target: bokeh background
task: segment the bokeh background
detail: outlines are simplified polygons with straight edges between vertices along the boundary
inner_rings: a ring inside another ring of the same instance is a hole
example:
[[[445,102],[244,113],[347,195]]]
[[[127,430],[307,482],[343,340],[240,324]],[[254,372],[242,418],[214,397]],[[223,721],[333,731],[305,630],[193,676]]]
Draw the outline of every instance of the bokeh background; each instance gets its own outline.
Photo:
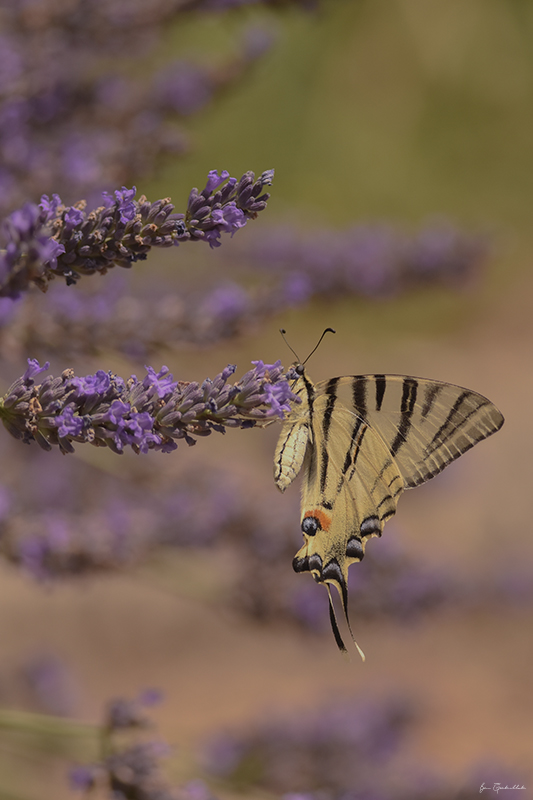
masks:
[[[50,358],[53,375],[72,365],[78,374],[108,368],[124,376],[165,363],[179,379],[201,381],[234,362],[242,375],[253,359],[293,361],[277,330],[283,325],[294,348],[304,359],[325,327],[335,327],[308,364],[313,380],[346,374],[390,372],[440,379],[472,388],[493,400],[507,419],[503,430],[460,459],[429,484],[405,495],[380,541],[371,540],[364,563],[351,569],[352,626],[368,660],[339,655],[329,629],[325,592],[290,567],[300,543],[297,487],[282,496],[273,485],[271,463],[279,426],[214,435],[171,454],[123,455],[80,447],[67,458],[2,437],[3,560],[0,566],[0,797],[12,798],[73,797],[66,778],[69,765],[99,759],[94,737],[75,734],[75,720],[98,725],[110,697],[134,697],[147,686],[161,689],[165,701],[152,713],[160,736],[172,746],[165,775],[187,797],[254,798],[468,798],[495,781],[527,788],[505,791],[505,799],[533,797],[533,695],[532,691],[533,555],[531,510],[533,276],[531,268],[533,185],[533,7],[522,0],[360,0],[319,4],[214,4],[196,12],[170,14],[138,52],[103,50],[84,42],[99,79],[117,68],[131,87],[185,59],[211,70],[209,80],[181,76],[166,149],[148,133],[139,145],[145,154],[119,167],[112,180],[94,170],[23,173],[25,155],[19,155],[18,178],[26,180],[24,198],[5,188],[6,212],[24,200],[59,190],[68,202],[126,183],[152,199],[171,196],[178,211],[185,210],[189,189],[203,186],[208,170],[277,170],[268,209],[218,249],[191,243],[156,253],[119,276],[85,278],[68,292],[117,297],[130,309],[129,349],[104,338],[94,350],[85,326],[72,352],[72,322],[61,347],[35,331],[28,341],[18,317],[2,330],[2,391],[24,370],[26,357]],[[143,350],[143,328],[151,325],[164,292],[196,304],[222,290],[227,301],[214,329],[201,342],[178,336]],[[304,271],[313,263],[313,288],[260,314],[241,315],[244,293],[257,293],[289,270]],[[442,279],[396,280],[393,267],[407,242],[427,242],[443,259]],[[322,291],[316,276],[333,268],[326,255],[338,246],[359,252],[361,281],[352,290]],[[44,572],[13,554],[19,543],[53,528],[60,516],[63,527]],[[37,5],[26,4],[26,29],[46,40],[69,3],[35,22]],[[58,285],[22,301],[41,318],[66,291]],[[62,717],[65,728],[30,723],[18,712]],[[113,135],[133,148],[126,112]],[[83,570],[62,557],[62,548],[83,552]],[[3,176],[9,173],[13,150],[3,147]],[[454,236],[469,243],[459,259]],[[79,151],[96,145],[94,129]],[[13,118],[3,116],[4,141]]]

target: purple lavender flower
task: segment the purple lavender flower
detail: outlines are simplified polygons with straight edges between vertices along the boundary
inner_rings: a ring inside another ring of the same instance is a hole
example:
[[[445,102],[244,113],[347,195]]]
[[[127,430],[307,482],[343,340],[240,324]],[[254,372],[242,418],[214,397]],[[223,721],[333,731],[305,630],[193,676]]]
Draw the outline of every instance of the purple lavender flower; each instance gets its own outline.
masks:
[[[152,368],[141,382],[134,375],[126,382],[110,372],[106,377],[100,370],[93,376],[77,377],[69,370],[65,370],[60,378],[48,377],[38,386],[33,379],[43,370],[35,360],[31,360],[25,375],[14,383],[0,401],[0,416],[6,428],[13,436],[27,442],[34,439],[46,450],[57,444],[63,452],[73,452],[72,441],[85,442],[108,447],[120,454],[127,445],[138,453],[145,453],[151,449],[169,451],[175,448],[178,438],[193,444],[196,436],[205,436],[214,431],[222,432],[228,427],[246,427],[280,417],[290,410],[290,403],[297,400],[292,393],[280,362],[270,366],[259,362],[235,384],[228,386],[227,381],[235,369],[233,365],[228,366],[212,381],[207,379],[201,386],[197,383],[175,382],[165,366],[157,374]]]
[[[36,376],[48,370],[50,365],[48,361],[41,367],[36,359],[28,359],[28,367],[23,376],[22,379],[25,385],[30,386],[34,385],[34,380]]]
[[[68,285],[75,283],[81,275],[107,272],[112,266],[131,267],[135,261],[145,259],[152,247],[170,247],[191,239],[205,239],[212,247],[219,246],[221,233],[233,234],[266,207],[269,195],[262,192],[263,187],[271,184],[273,171],[266,171],[255,183],[253,173],[246,173],[239,182],[225,171],[219,176],[215,170],[210,172],[206,188],[199,196],[196,189],[191,193],[199,202],[190,202],[187,215],[175,213],[169,197],[150,204],[144,196],[135,201],[136,188],[116,190],[113,195],[103,192],[103,205],[87,214],[84,201],[65,208],[58,196],[43,195],[40,207],[28,203],[5,220],[1,229],[5,250],[0,256],[0,296],[16,297],[33,283],[44,291],[54,275],[63,277]],[[212,194],[226,180],[226,186]]]
[[[125,187],[122,187],[122,190],[116,190],[114,193],[114,199],[107,191],[102,194],[105,208],[113,208],[118,214],[121,223],[125,225],[136,217],[137,209],[134,200],[136,192],[135,186],[129,190]]]
[[[0,238],[3,242],[5,249],[0,252],[0,295],[15,298],[33,282],[41,288],[45,285],[43,281],[43,273],[45,263],[51,271],[57,268],[57,260],[65,251],[64,246],[51,238],[51,232],[45,229],[37,206],[28,203],[20,209],[12,213],[2,224],[0,231]]]
[[[233,233],[265,208],[270,195],[263,189],[272,184],[274,170],[267,170],[256,180],[253,172],[246,172],[238,182],[224,170],[219,174],[215,169],[209,172],[206,187],[200,192],[196,189],[191,190],[185,222],[191,237],[208,241],[211,248],[220,246],[220,233]]]
[[[157,465],[139,464],[136,469],[137,479],[130,484],[62,459],[57,460],[52,454],[37,452],[29,460],[27,475],[34,488],[30,500],[18,501],[15,494],[0,487],[0,505],[4,496],[4,506],[0,510],[0,555],[39,582],[77,579],[84,575],[114,572],[142,562],[150,552],[164,548],[203,548],[232,538],[231,531],[246,528],[249,511],[243,508],[241,491],[231,475],[214,470],[186,471],[178,482],[164,483],[162,464],[159,468],[161,476],[154,475]],[[96,507],[92,500],[96,495],[99,499]],[[86,487],[90,487],[90,496],[86,496]],[[69,492],[63,490],[68,480]],[[51,458],[54,463],[49,467],[47,463]]]
[[[105,395],[110,387],[110,375],[102,370],[98,370],[94,375],[90,375],[78,378],[76,377],[72,378],[72,386],[75,387],[77,395],[80,396],[90,397],[94,395]]]
[[[56,417],[57,436],[61,439],[69,437],[76,437],[80,436],[84,428],[84,422],[83,418],[75,415],[75,408],[72,406],[66,406],[62,414],[61,414]]]
[[[154,420],[147,412],[135,413],[130,413],[129,419],[121,419],[118,421],[116,433],[114,438],[117,449],[120,453],[125,445],[129,445],[135,448],[138,453],[147,453],[151,445],[157,445],[161,444],[161,438],[156,434],[152,432]]]
[[[236,179],[229,177],[229,173],[227,170],[223,170],[219,175],[217,170],[211,170],[208,174],[208,180],[206,186],[202,192],[202,195],[206,198],[225,181],[229,178],[229,182],[232,186],[236,183]]]
[[[289,413],[291,409],[290,402],[294,397],[291,391],[289,383],[281,384],[274,385],[266,383],[265,387],[264,402],[282,419],[285,417],[285,413]]]
[[[176,388],[179,382],[173,382],[173,378],[167,366],[163,366],[157,374],[151,366],[146,366],[147,375],[143,382],[143,387],[147,390],[151,389],[156,392],[158,397],[162,398],[170,392],[173,392]]]

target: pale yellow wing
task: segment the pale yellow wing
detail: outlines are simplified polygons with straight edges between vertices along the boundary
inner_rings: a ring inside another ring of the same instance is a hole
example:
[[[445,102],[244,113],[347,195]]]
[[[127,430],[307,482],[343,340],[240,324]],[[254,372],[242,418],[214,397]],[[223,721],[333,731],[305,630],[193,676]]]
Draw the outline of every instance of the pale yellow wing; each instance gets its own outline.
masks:
[[[404,488],[411,488],[438,474],[450,462],[501,427],[504,418],[492,403],[477,393],[449,384],[406,376],[372,375],[334,378],[314,386],[304,373],[296,386],[302,401],[284,424],[276,450],[275,480],[283,491],[303,466],[302,503],[302,530],[305,542],[292,563],[296,571],[309,570],[317,582],[336,585],[347,617],[347,575],[349,565],[363,558],[367,538],[381,535],[384,522],[394,514],[399,497]],[[335,618],[330,594],[330,611],[337,644],[344,649]]]
[[[308,445],[303,468],[301,519],[304,544],[293,560],[293,567],[297,572],[310,571],[316,581],[328,585],[333,584],[338,589],[348,626],[348,569],[350,564],[363,560],[367,539],[381,535],[384,523],[395,513],[399,497],[404,488],[404,482],[396,466],[389,456],[389,450],[381,438],[363,419],[340,405],[331,417],[325,437],[324,431],[315,431],[313,446]],[[330,612],[333,630],[340,649],[345,649],[336,622],[330,596]],[[320,419],[325,399],[318,397],[315,402],[316,418]]]
[[[323,395],[327,400],[325,407],[331,415],[341,405],[366,420],[385,442],[402,475],[406,488],[412,488],[437,475],[451,462],[479,442],[499,430],[504,420],[498,409],[485,396],[452,384],[406,376],[381,374],[334,378],[314,385],[315,399]]]

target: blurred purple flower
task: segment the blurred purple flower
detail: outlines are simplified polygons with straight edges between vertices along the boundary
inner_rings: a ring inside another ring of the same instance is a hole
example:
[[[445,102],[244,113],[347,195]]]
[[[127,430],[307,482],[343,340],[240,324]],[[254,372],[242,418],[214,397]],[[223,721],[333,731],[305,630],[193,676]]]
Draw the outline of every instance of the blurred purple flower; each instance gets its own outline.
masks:
[[[143,709],[158,705],[163,699],[162,693],[158,690],[154,689],[148,689],[142,691],[137,697],[131,700],[123,698],[119,698],[110,702],[107,707],[106,714],[106,728],[111,731],[121,730],[131,728],[143,728],[151,725],[150,721]]]
[[[160,763],[161,759],[170,755],[171,749],[165,742],[141,740],[138,733],[151,726],[151,722],[142,710],[142,706],[152,705],[155,699],[155,692],[151,690],[134,700],[119,699],[108,704],[104,722],[101,728],[102,748],[103,755],[98,763],[82,767],[71,769],[69,775],[72,788],[87,791],[94,789],[106,790],[106,796],[134,800],[177,800],[176,793],[167,783],[163,776]],[[129,731],[128,744],[124,744],[123,731]]]
[[[246,752],[246,744],[235,735],[228,733],[213,736],[204,749],[202,755],[202,763],[204,768],[211,774],[223,777],[229,776],[235,771]]]
[[[262,239],[261,230],[254,238],[230,247],[226,262],[225,250],[221,254],[223,271],[253,266],[259,274],[257,285],[244,287],[236,283],[202,289],[199,295],[159,289],[148,279],[142,289],[142,297],[129,297],[118,279],[110,278],[106,283],[110,289],[97,295],[74,294],[61,286],[55,286],[48,299],[47,308],[35,298],[28,297],[11,314],[15,332],[7,330],[0,338],[5,353],[10,359],[40,347],[46,357],[53,353],[63,356],[78,355],[89,348],[95,354],[112,343],[115,348],[135,358],[144,359],[163,345],[179,342],[206,344],[233,337],[295,305],[301,305],[315,296],[324,300],[361,294],[382,297],[428,282],[452,284],[456,289],[476,273],[482,260],[487,258],[487,242],[478,236],[455,230],[454,236],[441,240],[450,242],[439,257],[440,266],[429,271],[419,270],[417,237],[425,235],[424,230],[412,237],[397,232],[379,237],[381,245],[365,247],[365,258],[350,259],[356,242],[372,236],[376,226],[370,226],[353,238],[351,231],[323,231],[319,234],[308,233],[309,247],[304,247],[300,236],[283,228],[268,233],[268,241]],[[197,193],[193,202],[201,218],[200,238],[218,240],[220,233],[210,215],[211,206]],[[367,254],[380,252],[383,248],[384,265],[377,258],[375,268]],[[426,230],[429,238],[433,236],[431,227]]]
[[[218,322],[226,323],[232,320],[238,319],[247,311],[250,306],[250,298],[244,289],[235,283],[220,287],[207,294],[199,308],[199,312],[205,319],[214,320]]]
[[[209,789],[207,785],[203,780],[196,779],[189,782],[179,789],[177,800],[218,800]]]
[[[180,59],[168,65],[155,77],[154,90],[162,106],[185,116],[197,112],[212,99],[214,88],[212,77],[204,67]]]
[[[86,196],[114,184],[127,183],[133,175],[150,175],[163,153],[183,153],[188,147],[188,135],[172,120],[172,113],[187,115],[199,110],[227,87],[239,81],[266,46],[236,43],[236,52],[214,59],[210,53],[208,68],[204,58],[196,65],[181,61],[153,75],[153,54],[165,25],[196,10],[209,10],[198,0],[177,1],[153,0],[148,15],[144,3],[115,0],[92,3],[90,20],[84,17],[75,5],[62,7],[60,14],[43,0],[36,20],[34,4],[9,2],[2,20],[0,80],[4,96],[0,104],[0,159],[4,165],[0,203],[0,213],[8,213],[27,197],[39,196],[45,187],[55,185],[61,193],[70,194],[73,188]],[[102,64],[107,64],[108,74],[102,73]],[[134,62],[140,69],[127,69]]]
[[[88,766],[78,765],[69,769],[68,776],[70,787],[75,791],[80,791],[87,792],[90,790],[95,788],[101,771],[98,766],[86,765]]]
[[[300,792],[305,794],[319,789],[329,797],[345,797],[356,785],[360,791],[380,789],[382,771],[388,766],[398,749],[413,718],[412,708],[406,701],[393,699],[379,703],[357,701],[329,704],[312,712],[302,712],[268,720],[239,735],[234,733],[215,736],[204,750],[204,765],[209,772],[230,781],[240,774],[248,774],[251,784],[273,792]]]
[[[51,714],[62,716],[73,716],[78,707],[78,691],[72,674],[63,661],[55,656],[45,654],[33,658],[23,666],[23,672],[36,697],[41,708]]]

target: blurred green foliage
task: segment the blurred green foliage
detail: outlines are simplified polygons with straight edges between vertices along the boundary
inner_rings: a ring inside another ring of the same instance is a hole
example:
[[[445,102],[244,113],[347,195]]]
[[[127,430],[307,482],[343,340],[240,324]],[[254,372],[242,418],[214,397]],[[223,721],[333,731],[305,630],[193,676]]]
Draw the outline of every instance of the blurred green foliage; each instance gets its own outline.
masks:
[[[435,212],[469,225],[504,225],[526,233],[530,228],[533,154],[533,5],[523,0],[351,0],[326,0],[312,13],[290,7],[276,11],[250,7],[227,14],[192,18],[170,32],[160,58],[227,50],[249,24],[263,25],[277,32],[277,43],[235,92],[189,121],[195,148],[187,159],[166,164],[149,191],[153,196],[171,193],[177,197],[211,168],[228,168],[232,174],[275,167],[277,171],[270,217],[299,213],[311,227],[321,223],[344,226],[363,219],[383,217],[414,223]]]

